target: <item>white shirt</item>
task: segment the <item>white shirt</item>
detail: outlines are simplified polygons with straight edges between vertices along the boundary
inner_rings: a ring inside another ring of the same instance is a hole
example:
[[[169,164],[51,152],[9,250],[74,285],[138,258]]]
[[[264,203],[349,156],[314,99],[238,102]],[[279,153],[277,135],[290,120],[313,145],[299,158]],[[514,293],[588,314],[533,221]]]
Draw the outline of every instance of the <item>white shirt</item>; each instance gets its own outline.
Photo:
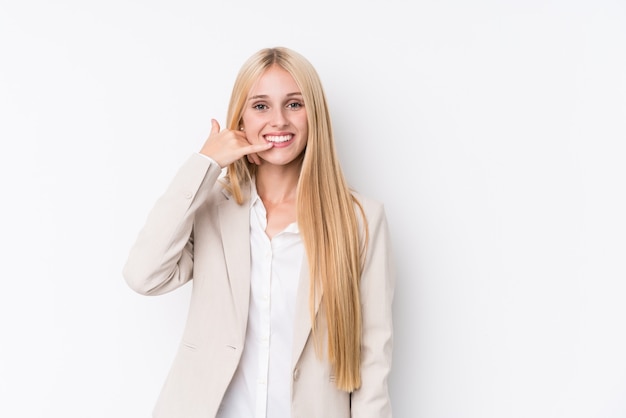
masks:
[[[253,180],[252,185],[250,218],[251,252],[251,293],[246,338],[241,360],[217,414],[217,418],[291,418],[291,392],[290,394],[294,318],[296,296],[304,253],[304,248],[296,222],[292,223],[270,240],[265,231],[267,224],[266,209],[258,195]]]

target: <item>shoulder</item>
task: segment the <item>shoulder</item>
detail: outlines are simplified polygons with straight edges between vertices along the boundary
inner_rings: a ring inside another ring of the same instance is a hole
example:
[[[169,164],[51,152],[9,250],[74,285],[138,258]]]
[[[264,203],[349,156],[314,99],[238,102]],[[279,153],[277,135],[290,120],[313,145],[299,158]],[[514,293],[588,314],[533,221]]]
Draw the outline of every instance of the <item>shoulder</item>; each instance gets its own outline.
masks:
[[[389,230],[384,203],[378,200],[353,191],[352,194],[355,200],[355,212],[359,223],[359,227],[364,234],[365,240],[371,244],[378,241],[387,242]]]
[[[362,194],[353,190],[352,192],[351,192],[356,204],[362,208],[363,213],[370,223],[371,223],[373,219],[384,217],[384,204],[380,201]]]

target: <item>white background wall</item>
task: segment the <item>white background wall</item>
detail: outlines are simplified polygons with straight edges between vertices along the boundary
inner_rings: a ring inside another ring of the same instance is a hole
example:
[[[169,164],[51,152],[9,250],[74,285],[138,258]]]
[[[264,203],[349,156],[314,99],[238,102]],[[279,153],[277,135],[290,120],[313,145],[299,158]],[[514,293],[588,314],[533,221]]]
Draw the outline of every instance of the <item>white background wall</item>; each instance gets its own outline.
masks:
[[[393,236],[399,273],[395,303],[395,352],[391,387],[396,418],[624,418],[626,409],[626,3],[617,0],[421,1],[218,2],[182,0],[43,1],[0,0],[0,180],[1,184],[0,417],[147,418],[172,360],[185,321],[189,287],[157,299],[136,295],[126,286],[120,273],[126,254],[155,199],[159,196],[180,164],[201,146],[210,129],[210,117],[224,121],[227,101],[237,69],[250,54],[265,46],[285,45],[301,52],[317,67],[327,91],[347,178],[360,191],[385,202]]]

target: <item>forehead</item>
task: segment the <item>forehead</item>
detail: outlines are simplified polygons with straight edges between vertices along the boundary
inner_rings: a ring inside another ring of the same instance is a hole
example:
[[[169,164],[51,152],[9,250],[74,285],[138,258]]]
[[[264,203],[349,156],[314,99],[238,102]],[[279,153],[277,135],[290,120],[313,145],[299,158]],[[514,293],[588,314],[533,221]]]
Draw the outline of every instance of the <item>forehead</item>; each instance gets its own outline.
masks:
[[[300,89],[292,75],[288,71],[277,65],[272,65],[262,73],[250,89],[248,97],[260,95],[271,96],[291,94],[300,92]]]

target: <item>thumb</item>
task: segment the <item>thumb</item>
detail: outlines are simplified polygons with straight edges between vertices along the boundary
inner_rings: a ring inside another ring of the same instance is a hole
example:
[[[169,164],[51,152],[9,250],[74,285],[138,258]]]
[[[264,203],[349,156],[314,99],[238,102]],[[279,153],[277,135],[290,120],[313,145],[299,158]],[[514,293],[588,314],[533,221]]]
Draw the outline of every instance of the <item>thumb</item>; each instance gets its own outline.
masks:
[[[211,129],[210,136],[216,134],[220,132],[220,126],[217,120],[215,119],[211,119],[211,123],[212,125]]]

